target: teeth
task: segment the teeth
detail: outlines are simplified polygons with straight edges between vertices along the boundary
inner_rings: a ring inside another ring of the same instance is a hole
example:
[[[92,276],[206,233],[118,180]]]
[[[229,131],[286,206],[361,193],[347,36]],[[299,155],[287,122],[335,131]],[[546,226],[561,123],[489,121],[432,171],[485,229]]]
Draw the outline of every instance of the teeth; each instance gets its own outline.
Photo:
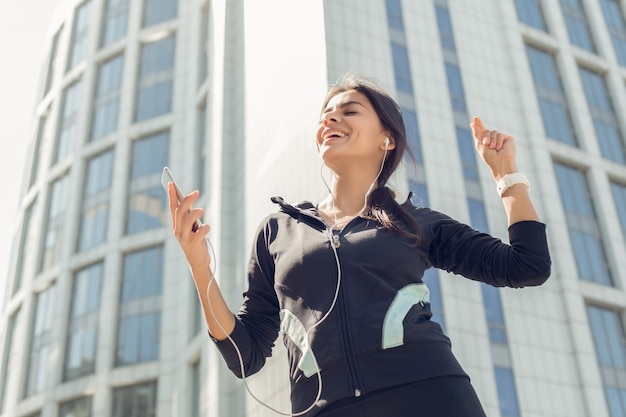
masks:
[[[336,131],[331,133],[325,136],[328,137],[337,137],[342,138],[346,136],[345,134],[341,132],[336,132]]]

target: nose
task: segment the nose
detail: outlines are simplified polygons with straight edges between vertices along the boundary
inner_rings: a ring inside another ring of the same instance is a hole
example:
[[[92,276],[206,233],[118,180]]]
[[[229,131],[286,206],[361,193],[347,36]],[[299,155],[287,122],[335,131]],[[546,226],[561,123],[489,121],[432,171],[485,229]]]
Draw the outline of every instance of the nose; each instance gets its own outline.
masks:
[[[323,116],[322,120],[322,124],[325,126],[329,123],[337,123],[340,121],[340,117],[337,112],[331,111],[327,111]]]

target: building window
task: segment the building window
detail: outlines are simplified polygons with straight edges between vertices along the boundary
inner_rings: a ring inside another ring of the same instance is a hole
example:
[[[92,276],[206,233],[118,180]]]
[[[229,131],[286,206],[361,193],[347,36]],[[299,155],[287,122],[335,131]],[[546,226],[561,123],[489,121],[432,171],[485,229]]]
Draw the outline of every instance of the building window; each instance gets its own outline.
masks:
[[[589,305],[587,311],[594,341],[596,357],[600,366],[611,417],[621,417],[626,415],[626,373],[626,334],[619,312],[607,309]]]
[[[38,175],[39,166],[42,154],[42,143],[45,141],[47,132],[47,114],[39,118],[39,122],[37,134],[33,149],[31,162],[30,169],[28,186],[29,190],[36,182]]]
[[[160,183],[160,179],[163,167],[168,165],[170,136],[168,132],[162,132],[151,136],[133,141],[127,216],[126,227],[126,233],[130,234],[155,228],[162,227],[168,220],[169,213],[167,209],[167,196],[164,192]]]
[[[208,75],[209,51],[209,40],[210,36],[209,25],[209,7],[207,6],[202,8],[201,13],[200,45],[199,71],[198,84],[199,86],[204,82]]]
[[[579,277],[584,280],[590,281],[605,285],[612,285],[612,281],[607,260],[601,239],[600,229],[596,217],[587,181],[584,173],[577,169],[557,163],[555,167],[562,203],[565,213],[571,241],[578,270]]]
[[[107,233],[110,193],[114,156],[114,152],[111,150],[103,153],[93,158],[88,162],[83,194],[80,230],[78,240],[78,250],[81,251],[105,242]]]
[[[104,15],[104,28],[100,46],[105,47],[126,36],[128,24],[129,0],[107,0],[106,3]]]
[[[465,98],[463,84],[461,76],[460,69],[457,65],[446,63],[445,67],[447,78],[448,86],[451,102],[453,109],[458,111],[465,112],[466,108]]]
[[[67,69],[69,71],[86,58],[88,48],[90,15],[91,5],[91,0],[87,0],[77,7],[75,12],[73,25],[72,38],[69,50]]]
[[[38,294],[36,298],[35,315],[31,336],[30,354],[28,364],[28,371],[26,376],[25,393],[24,398],[43,391],[45,387],[47,376],[50,372],[47,368],[51,348],[52,336],[52,325],[55,315],[53,310],[55,298],[55,284]]]
[[[413,94],[413,88],[408,54],[406,46],[393,42],[392,41],[391,45],[393,64],[394,62],[395,84],[397,89],[406,93]]]
[[[463,177],[467,183],[468,181],[479,182],[479,173],[478,166],[476,162],[474,143],[472,134],[465,129],[457,127],[456,130],[458,140],[457,140],[463,171]]]
[[[95,370],[98,324],[103,272],[103,263],[98,263],[82,270],[75,274],[74,279],[69,321],[65,363],[63,380],[65,381],[92,374]]]
[[[562,9],[569,37],[571,43],[581,48],[595,53],[595,47],[590,34],[588,22],[582,5],[580,0],[560,0],[561,7]]]
[[[620,1],[616,0],[600,0],[603,12],[613,44],[617,60],[621,66],[626,66],[626,23],[622,11],[622,6],[620,6]]]
[[[585,93],[602,154],[606,158],[622,164],[626,164],[626,153],[624,148],[624,144],[617,120],[605,80],[603,76],[590,70],[580,67],[580,74]]]
[[[519,21],[542,31],[547,32],[547,28],[539,0],[515,0],[515,4]]]
[[[402,114],[407,137],[407,143],[411,152],[415,158],[418,165],[423,167],[423,156],[419,131],[417,115],[415,111],[407,108],[402,108]]]
[[[100,66],[98,74],[98,80],[96,92],[94,99],[94,105],[92,127],[90,138],[92,140],[98,139],[117,130],[118,125],[119,105],[123,71],[123,56],[119,55],[109,60]]]
[[[121,366],[158,360],[160,341],[161,299],[163,276],[163,248],[159,246],[131,253],[124,257],[120,303],[116,356],[116,366]]]
[[[78,130],[78,122],[80,110],[80,102],[81,82],[77,81],[66,88],[63,96],[62,109],[60,113],[59,128],[55,156],[52,162],[55,164],[69,156],[77,142]]]
[[[456,48],[454,38],[454,34],[451,20],[449,10],[440,6],[436,6],[435,8],[438,27],[440,37],[441,45],[444,49],[455,50]]]
[[[0,370],[0,375],[2,378],[0,389],[0,414],[5,408],[5,402],[14,395],[15,381],[19,371],[18,366],[19,362],[15,359],[18,353],[16,340],[20,322],[20,311],[19,309],[9,317],[6,330],[3,349],[3,358]]]
[[[68,175],[64,175],[51,184],[48,208],[48,213],[42,253],[39,272],[55,264],[60,257],[64,238],[64,228],[68,198],[68,185],[69,179]]]
[[[426,270],[422,278],[422,280],[428,287],[430,294],[430,306],[432,315],[431,320],[438,323],[445,331],[445,324],[444,311],[441,290],[438,274],[436,268],[431,268]]]
[[[59,409],[59,417],[91,417],[91,396],[86,396],[61,403]]]
[[[400,0],[386,0],[385,3],[386,5],[387,19],[389,27],[402,31],[404,31],[403,19],[403,15],[402,8]]]
[[[144,0],[144,9],[143,14],[142,27],[148,27],[177,17],[178,0]]]
[[[483,283],[481,285],[481,289],[489,333],[489,338],[492,343],[503,344],[507,344],[507,338],[503,312],[499,290],[494,287]]]
[[[503,417],[519,417],[520,415],[516,390],[512,369],[497,367],[494,370],[498,395],[500,414]]]
[[[15,277],[13,282],[12,295],[15,295],[21,288],[25,276],[30,275],[32,266],[34,262],[26,262],[26,260],[32,252],[30,249],[34,247],[33,231],[31,229],[33,212],[35,207],[34,201],[25,211],[22,223],[17,259],[17,263],[15,273]]]
[[[139,75],[136,107],[135,112],[135,121],[140,121],[166,114],[171,112],[172,108],[173,83],[175,56],[175,36],[171,36],[160,40],[143,45],[141,51],[141,61]]]
[[[112,417],[156,417],[157,387],[157,382],[151,382],[140,384],[113,389],[113,407]]]
[[[471,226],[477,230],[488,233],[488,226],[487,219],[485,211],[484,203],[482,201],[472,198],[468,198],[467,201],[470,218],[470,222]]]
[[[529,63],[542,116],[544,128],[548,137],[571,146],[577,146],[577,141],[572,124],[569,110],[557,66],[553,55],[540,49],[527,45],[526,47]]]
[[[626,186],[622,184],[615,183],[611,183],[611,187],[616,207],[617,212],[620,222],[625,242],[626,242]]]
[[[59,64],[58,63],[58,45],[60,36],[62,32],[63,26],[60,27],[56,33],[53,39],[51,47],[47,70],[44,92],[44,97],[49,92],[54,82],[55,70]]]

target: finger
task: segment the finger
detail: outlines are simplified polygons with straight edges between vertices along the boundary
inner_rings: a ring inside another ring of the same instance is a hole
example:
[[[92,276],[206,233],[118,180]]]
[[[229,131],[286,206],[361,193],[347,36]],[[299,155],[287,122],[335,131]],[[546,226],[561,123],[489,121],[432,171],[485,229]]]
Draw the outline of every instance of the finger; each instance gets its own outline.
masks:
[[[472,123],[470,123],[470,125],[475,140],[479,141],[483,136],[483,133],[485,129],[482,121],[479,117],[475,116],[474,115]]]
[[[186,230],[184,223],[186,217],[189,213],[191,209],[192,204],[196,201],[200,193],[197,190],[184,197],[182,201],[179,201],[178,205],[174,207],[173,220],[174,224],[175,234],[180,237],[180,233]],[[177,227],[180,225],[181,227]]]
[[[178,207],[179,203],[178,197],[176,192],[175,189],[173,182],[169,182],[168,185],[168,196],[169,206],[172,223],[174,226],[176,208]]]

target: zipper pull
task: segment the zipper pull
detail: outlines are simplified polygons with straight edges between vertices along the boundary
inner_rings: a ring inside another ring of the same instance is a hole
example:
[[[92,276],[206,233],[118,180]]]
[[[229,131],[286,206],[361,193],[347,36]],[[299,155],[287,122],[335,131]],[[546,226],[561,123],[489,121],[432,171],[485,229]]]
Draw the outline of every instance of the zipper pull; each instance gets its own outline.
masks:
[[[336,249],[340,247],[341,245],[340,240],[338,235],[334,234],[333,235],[333,247]]]

